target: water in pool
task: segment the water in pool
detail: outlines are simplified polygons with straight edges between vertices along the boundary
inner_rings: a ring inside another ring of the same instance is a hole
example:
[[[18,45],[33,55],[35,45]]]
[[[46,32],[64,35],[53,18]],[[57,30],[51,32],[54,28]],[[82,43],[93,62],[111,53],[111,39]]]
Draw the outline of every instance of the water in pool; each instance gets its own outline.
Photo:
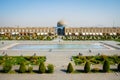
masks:
[[[45,49],[43,50],[54,49],[103,49],[107,48],[102,45],[98,44],[97,45],[95,44],[21,44],[14,46],[8,49],[15,50],[40,50]]]

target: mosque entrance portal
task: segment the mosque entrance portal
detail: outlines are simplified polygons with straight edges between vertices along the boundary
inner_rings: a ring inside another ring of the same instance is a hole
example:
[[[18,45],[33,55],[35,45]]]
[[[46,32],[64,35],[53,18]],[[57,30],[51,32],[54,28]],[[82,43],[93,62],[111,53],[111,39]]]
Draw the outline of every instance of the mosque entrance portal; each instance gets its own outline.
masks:
[[[64,28],[58,28],[57,30],[57,34],[60,35],[64,35]]]

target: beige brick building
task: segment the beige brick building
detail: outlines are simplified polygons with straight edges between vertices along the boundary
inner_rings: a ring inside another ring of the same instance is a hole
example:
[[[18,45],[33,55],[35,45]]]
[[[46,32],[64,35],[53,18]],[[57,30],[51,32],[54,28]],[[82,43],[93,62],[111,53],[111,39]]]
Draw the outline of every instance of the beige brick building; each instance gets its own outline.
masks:
[[[56,32],[59,30],[61,31],[58,32],[62,31],[63,33],[64,31],[64,35],[120,35],[120,27],[75,27],[77,28],[69,27],[64,27],[64,30],[62,30],[59,29],[63,29],[61,28],[60,27],[57,31],[55,27],[23,27],[25,28],[17,27],[0,27],[0,34],[3,35],[8,35],[6,34],[12,35],[16,35],[14,34],[19,35],[30,35],[36,33],[38,35],[50,35],[48,34],[55,35],[61,35]]]
[[[63,22],[65,21],[58,21],[57,26],[58,27],[0,27],[0,35],[31,35],[35,34],[38,35],[120,35],[120,27],[66,27],[65,23]]]
[[[65,35],[119,35],[120,33],[120,27],[81,27],[77,28],[65,28]]]
[[[18,27],[1,27],[0,30],[0,34],[8,35],[7,34],[13,35],[17,34],[15,35],[30,35],[36,33],[38,35],[44,35],[53,34],[54,36],[55,31],[53,27],[38,27],[40,28],[36,27],[26,27],[22,28]]]

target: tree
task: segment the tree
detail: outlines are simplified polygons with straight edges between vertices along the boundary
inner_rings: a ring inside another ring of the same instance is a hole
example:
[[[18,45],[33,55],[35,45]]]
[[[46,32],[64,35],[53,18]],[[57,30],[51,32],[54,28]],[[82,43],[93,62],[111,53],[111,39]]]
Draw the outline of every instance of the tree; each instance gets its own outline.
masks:
[[[109,72],[110,68],[110,65],[108,60],[105,60],[103,66],[103,71],[105,72]]]
[[[47,66],[48,71],[47,69],[48,73],[53,73],[54,71],[54,65],[50,64]]]
[[[25,73],[27,70],[26,66],[24,62],[23,61],[20,65],[19,72],[21,73]]]
[[[118,70],[120,73],[120,62],[118,65]]]
[[[33,70],[33,68],[30,64],[28,67],[28,71],[30,74]]]
[[[39,73],[45,73],[46,72],[46,68],[44,62],[42,62],[41,64],[40,62],[39,69]]]
[[[87,61],[85,64],[84,68],[84,72],[88,73],[89,71],[90,73],[90,62]]]
[[[71,73],[75,70],[74,69],[71,63],[69,63],[67,69],[67,73]]]
[[[5,63],[3,66],[3,70],[6,74],[7,73],[12,69],[12,64],[10,63]]]

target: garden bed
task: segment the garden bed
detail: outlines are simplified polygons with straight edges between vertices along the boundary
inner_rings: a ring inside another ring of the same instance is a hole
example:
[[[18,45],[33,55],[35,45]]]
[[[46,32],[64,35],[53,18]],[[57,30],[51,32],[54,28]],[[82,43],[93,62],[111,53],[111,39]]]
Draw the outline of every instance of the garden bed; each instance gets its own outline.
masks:
[[[22,62],[26,62],[24,63],[34,65],[38,65],[42,62],[45,62],[46,61],[46,57],[44,56],[0,56],[0,65],[3,65],[5,63],[11,63],[13,65],[18,65]]]
[[[94,65],[95,64],[103,64],[104,60],[108,60],[110,63],[112,65],[120,63],[120,56],[115,55],[113,56],[99,55],[101,56],[81,56],[77,55],[79,56],[74,56],[72,57],[75,64],[76,65],[84,65],[86,61],[88,61],[92,64]]]

